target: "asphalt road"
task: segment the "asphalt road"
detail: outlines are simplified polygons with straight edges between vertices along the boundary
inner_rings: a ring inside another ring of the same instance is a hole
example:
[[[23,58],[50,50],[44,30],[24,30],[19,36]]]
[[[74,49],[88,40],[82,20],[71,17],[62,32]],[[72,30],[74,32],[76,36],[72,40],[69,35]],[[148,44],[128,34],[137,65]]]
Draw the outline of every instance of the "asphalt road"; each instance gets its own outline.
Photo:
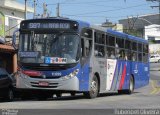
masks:
[[[72,97],[68,94],[64,94],[62,98],[58,98],[54,97],[53,99],[49,99],[45,101],[39,101],[35,99],[29,100],[22,100],[18,99],[12,102],[0,102],[0,108],[3,109],[49,109],[57,109],[61,110],[68,109],[112,109],[124,108],[133,109],[154,109],[159,108],[160,110],[160,98],[159,100],[160,94],[160,83],[159,85],[160,77],[160,71],[150,71],[151,79],[149,85],[139,89],[136,89],[135,92],[131,95],[121,95],[117,93],[110,93],[102,94],[98,97],[94,99],[85,99],[82,94],[79,94],[73,97]],[[159,64],[152,63],[154,64],[150,67],[158,68],[160,67]]]

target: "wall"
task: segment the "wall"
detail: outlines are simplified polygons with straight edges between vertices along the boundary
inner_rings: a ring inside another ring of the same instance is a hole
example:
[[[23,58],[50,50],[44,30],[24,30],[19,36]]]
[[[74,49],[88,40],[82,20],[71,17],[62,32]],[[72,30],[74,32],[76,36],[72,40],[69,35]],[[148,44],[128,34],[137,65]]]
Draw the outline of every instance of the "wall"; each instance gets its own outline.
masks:
[[[0,42],[3,42],[1,43],[5,42],[5,18],[4,14],[0,12]]]
[[[160,55],[160,25],[152,25],[148,26],[145,26],[145,39],[148,40],[149,40],[149,47],[150,53],[159,53]]]

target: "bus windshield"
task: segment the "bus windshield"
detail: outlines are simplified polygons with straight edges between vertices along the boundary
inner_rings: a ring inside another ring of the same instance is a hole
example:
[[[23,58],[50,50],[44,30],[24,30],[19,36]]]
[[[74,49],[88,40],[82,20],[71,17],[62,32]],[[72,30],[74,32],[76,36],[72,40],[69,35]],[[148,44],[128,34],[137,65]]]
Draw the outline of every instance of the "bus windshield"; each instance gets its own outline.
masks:
[[[33,34],[21,34],[20,37],[19,54],[19,58],[20,62],[25,63],[45,63],[52,64],[57,63],[55,64],[68,63],[76,63],[79,59],[79,54],[78,52],[80,39],[78,35],[69,33],[47,34],[37,34],[31,33]]]

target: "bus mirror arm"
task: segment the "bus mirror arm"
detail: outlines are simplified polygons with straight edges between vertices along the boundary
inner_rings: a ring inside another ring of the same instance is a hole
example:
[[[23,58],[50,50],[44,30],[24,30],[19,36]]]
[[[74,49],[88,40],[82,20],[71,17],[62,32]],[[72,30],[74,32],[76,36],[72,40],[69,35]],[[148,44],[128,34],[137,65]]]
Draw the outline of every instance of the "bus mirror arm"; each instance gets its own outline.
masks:
[[[12,40],[12,46],[13,46],[15,50],[17,50],[16,45],[16,34],[19,30],[20,29],[16,29],[13,33]]]

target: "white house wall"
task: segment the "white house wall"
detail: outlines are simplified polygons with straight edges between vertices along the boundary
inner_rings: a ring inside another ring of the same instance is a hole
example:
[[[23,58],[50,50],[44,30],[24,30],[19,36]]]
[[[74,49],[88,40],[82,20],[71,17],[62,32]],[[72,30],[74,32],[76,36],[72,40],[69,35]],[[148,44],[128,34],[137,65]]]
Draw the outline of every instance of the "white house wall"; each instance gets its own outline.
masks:
[[[145,38],[147,41],[149,37],[152,37],[156,39],[154,40],[160,40],[160,25],[152,25],[148,26],[145,26]],[[149,45],[149,49],[150,53],[159,53],[160,55],[160,44],[158,43],[150,43]]]

